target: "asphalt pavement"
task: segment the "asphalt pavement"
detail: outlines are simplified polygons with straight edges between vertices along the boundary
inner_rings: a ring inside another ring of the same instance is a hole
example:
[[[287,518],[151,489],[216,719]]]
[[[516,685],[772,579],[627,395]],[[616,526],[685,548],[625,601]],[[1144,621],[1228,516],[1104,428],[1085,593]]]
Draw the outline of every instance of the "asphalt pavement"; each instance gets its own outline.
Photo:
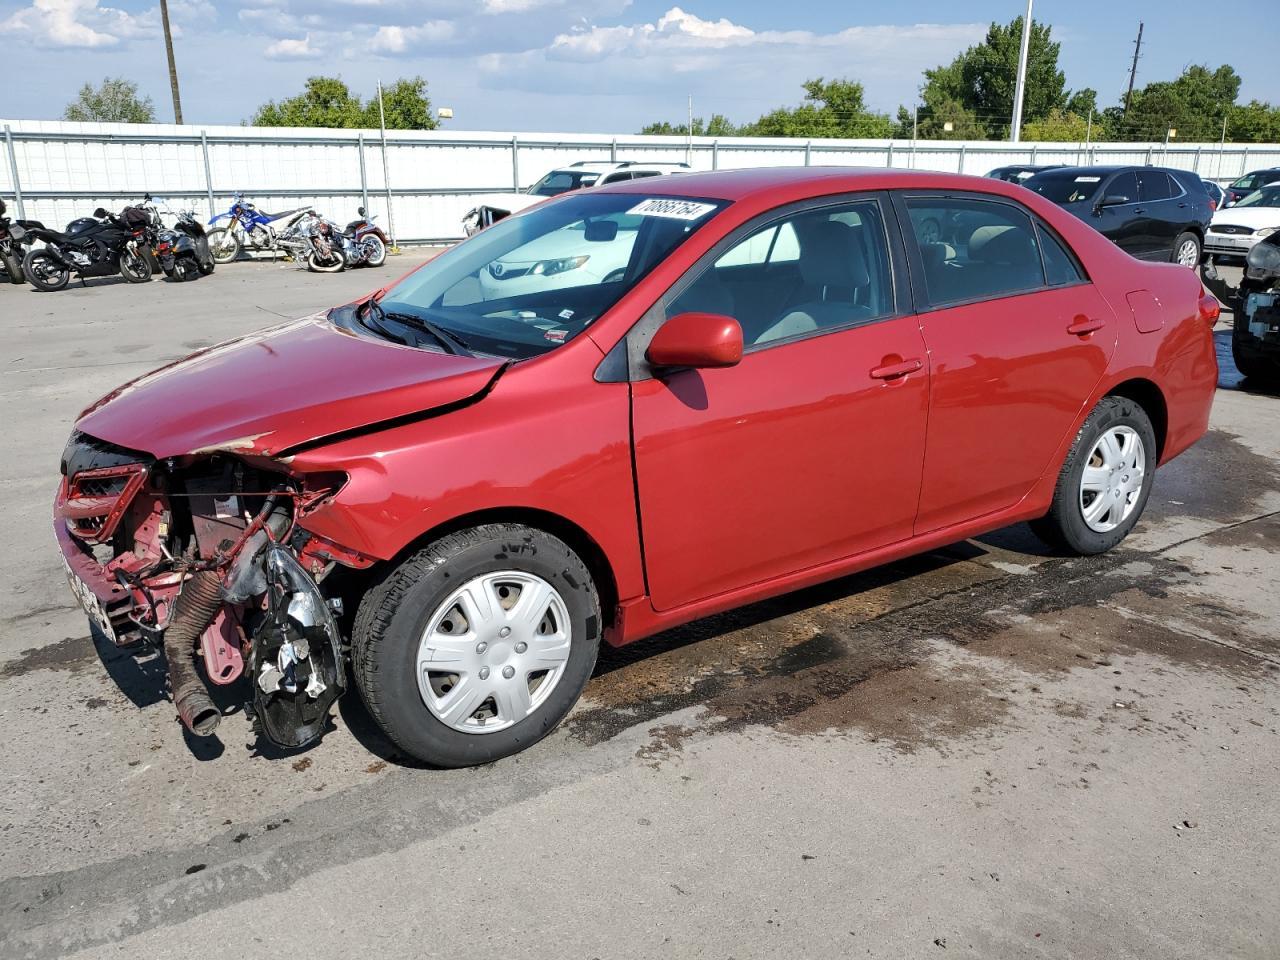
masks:
[[[96,646],[64,582],[48,519],[61,450],[76,412],[113,386],[192,349],[359,296],[422,259],[412,252],[377,270],[316,277],[284,264],[236,263],[192,284],[93,281],[53,295],[0,285],[0,317],[8,340],[0,380],[4,413],[0,619],[0,957],[198,957],[685,958],[869,957],[1266,958],[1280,955],[1280,396],[1250,389],[1230,366],[1228,326],[1220,324],[1221,384],[1208,437],[1158,473],[1147,512],[1133,536],[1111,555],[1086,559],[1051,556],[1022,525],[836,582],[695,623],[621,650],[606,651],[581,703],[554,735],[523,754],[483,768],[442,772],[413,766],[381,736],[354,694],[341,700],[334,728],[314,750],[288,756],[257,751],[242,714],[226,716],[214,741],[183,737],[156,661]]]

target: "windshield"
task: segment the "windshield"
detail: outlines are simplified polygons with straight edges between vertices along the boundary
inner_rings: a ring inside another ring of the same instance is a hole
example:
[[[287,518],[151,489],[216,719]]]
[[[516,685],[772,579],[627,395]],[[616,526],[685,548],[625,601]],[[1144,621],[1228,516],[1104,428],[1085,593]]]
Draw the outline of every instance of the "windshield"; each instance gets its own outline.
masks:
[[[1236,203],[1235,208],[1255,207],[1260,208],[1280,208],[1280,187],[1268,187],[1253,192]]]
[[[545,204],[495,224],[448,251],[390,288],[374,307],[363,310],[360,321],[369,331],[400,341],[453,352],[466,351],[522,359],[548,352],[584,331],[654,267],[725,206],[725,202],[588,191]]]
[[[1044,196],[1051,201],[1058,204],[1081,202],[1091,199],[1097,192],[1103,177],[1099,175],[1073,172],[1043,172],[1024,182],[1024,186]]]
[[[1233,182],[1230,186],[1232,190],[1255,190],[1262,186],[1280,179],[1280,171],[1273,172],[1266,171],[1252,173],[1244,176]]]
[[[549,197],[590,186],[596,183],[600,176],[599,172],[591,171],[566,171],[562,170],[550,172],[528,190],[529,194]]]

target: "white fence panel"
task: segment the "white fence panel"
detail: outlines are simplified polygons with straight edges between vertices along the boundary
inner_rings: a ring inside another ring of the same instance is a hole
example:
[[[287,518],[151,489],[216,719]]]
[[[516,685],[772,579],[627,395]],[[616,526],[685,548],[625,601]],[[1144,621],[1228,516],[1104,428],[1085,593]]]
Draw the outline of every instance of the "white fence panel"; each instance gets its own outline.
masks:
[[[361,202],[388,224],[388,189],[381,138],[377,131],[79,123],[1,120],[0,191],[21,215],[59,226],[100,206],[116,209],[148,192],[206,216],[224,211],[239,192],[269,212],[311,204],[340,223],[352,218]],[[1280,166],[1280,145],[1061,143],[761,139],[585,134],[429,131],[389,131],[385,158],[397,239],[404,242],[452,239],[461,235],[461,217],[487,195],[533,184],[549,169],[582,160],[627,160],[689,163],[694,170],[731,169],[780,165],[871,166],[983,174],[994,167],[1017,163],[1110,164],[1158,164],[1193,170],[1206,178],[1227,181],[1259,167]]]

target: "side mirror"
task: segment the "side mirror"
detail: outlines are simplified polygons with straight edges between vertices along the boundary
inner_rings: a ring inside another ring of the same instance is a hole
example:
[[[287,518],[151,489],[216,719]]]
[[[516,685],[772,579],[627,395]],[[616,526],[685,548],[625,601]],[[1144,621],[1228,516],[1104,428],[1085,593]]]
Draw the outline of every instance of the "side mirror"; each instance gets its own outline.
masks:
[[[618,231],[618,222],[610,220],[589,220],[585,222],[584,237],[587,242],[611,242],[616,238]]]
[[[107,211],[104,208],[100,207],[94,211],[93,216],[97,219],[106,219],[109,215]]]
[[[740,325],[734,318],[718,314],[690,312],[680,314],[666,321],[655,334],[646,353],[646,358],[654,367],[673,368],[709,368],[733,366],[741,360],[743,351],[743,335]]]
[[[1097,204],[1095,208],[1100,209],[1111,206],[1127,204],[1131,202],[1130,198],[1127,195],[1113,194],[1104,196]]]
[[[365,207],[360,205],[357,209],[358,217],[364,218],[367,216]]]

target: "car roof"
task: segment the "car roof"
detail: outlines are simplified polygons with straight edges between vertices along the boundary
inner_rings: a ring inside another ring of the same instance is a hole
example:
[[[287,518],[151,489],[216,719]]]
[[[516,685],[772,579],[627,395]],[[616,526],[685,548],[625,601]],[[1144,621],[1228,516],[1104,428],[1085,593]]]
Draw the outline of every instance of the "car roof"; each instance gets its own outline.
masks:
[[[812,187],[815,194],[892,189],[949,189],[1017,196],[1022,187],[992,178],[928,171],[885,168],[821,166],[806,166],[746,168],[722,171],[679,173],[662,178],[661,188],[649,180],[629,181],[592,188],[601,191],[646,194],[659,190],[663,195],[693,197],[737,201],[780,190],[803,192],[804,187]]]

